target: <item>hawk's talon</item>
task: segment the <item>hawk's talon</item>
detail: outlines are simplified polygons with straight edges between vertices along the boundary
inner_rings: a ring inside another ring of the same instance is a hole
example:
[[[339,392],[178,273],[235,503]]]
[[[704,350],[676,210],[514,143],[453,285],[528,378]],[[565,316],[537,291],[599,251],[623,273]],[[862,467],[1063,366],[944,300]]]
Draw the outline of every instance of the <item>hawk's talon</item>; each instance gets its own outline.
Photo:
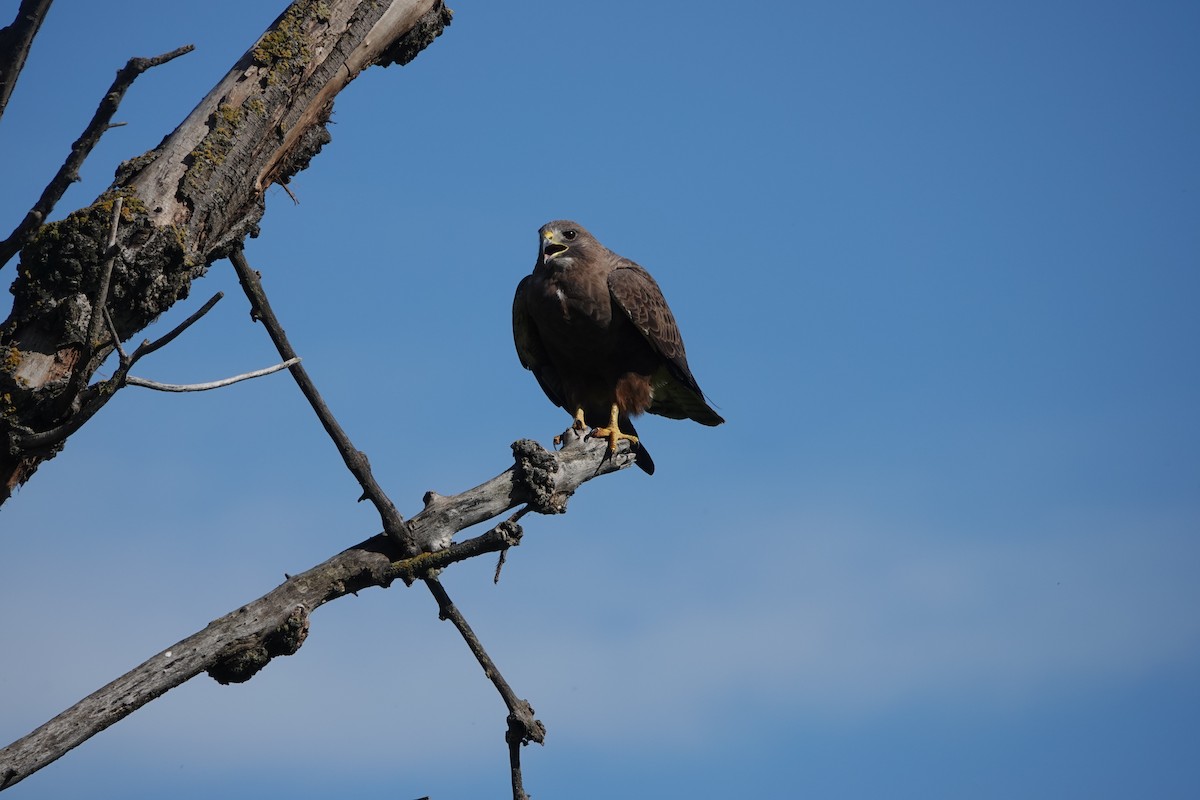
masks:
[[[618,447],[618,442],[622,440],[628,440],[634,450],[639,444],[639,440],[637,436],[631,434],[627,434],[614,427],[612,428],[596,428],[589,435],[596,438],[606,438],[608,441],[608,449],[609,453],[616,454]]]
[[[616,454],[618,443],[621,439],[630,441],[632,448],[636,450],[639,443],[637,436],[620,431],[619,422],[620,410],[617,403],[613,403],[611,407],[609,427],[598,427],[592,430],[590,436],[598,438],[606,438],[608,442],[608,450],[610,454]]]

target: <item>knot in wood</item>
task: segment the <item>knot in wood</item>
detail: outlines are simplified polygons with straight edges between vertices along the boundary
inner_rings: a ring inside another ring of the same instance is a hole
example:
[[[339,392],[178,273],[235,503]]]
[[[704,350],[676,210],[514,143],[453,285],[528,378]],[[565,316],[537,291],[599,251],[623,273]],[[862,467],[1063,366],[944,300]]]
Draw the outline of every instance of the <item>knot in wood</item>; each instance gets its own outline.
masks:
[[[531,705],[525,700],[517,699],[515,706],[507,718],[507,724],[506,741],[512,746],[519,745],[526,745],[532,742],[544,744],[546,729],[543,723],[534,716],[535,712]]]
[[[523,530],[520,524],[510,519],[502,522],[497,525],[495,529],[503,539],[506,545],[510,547],[519,545],[521,539],[523,535]]]
[[[298,651],[309,633],[309,615],[306,606],[296,605],[279,628],[253,636],[244,638],[227,646],[216,662],[207,669],[207,674],[220,684],[241,683],[247,681],[263,668],[273,657],[291,655]]]
[[[558,459],[533,440],[523,439],[514,442],[512,446],[515,462],[515,478],[524,487],[527,501],[534,511],[544,514],[554,514],[565,513],[567,496],[556,491],[555,482],[553,475],[558,469]]]

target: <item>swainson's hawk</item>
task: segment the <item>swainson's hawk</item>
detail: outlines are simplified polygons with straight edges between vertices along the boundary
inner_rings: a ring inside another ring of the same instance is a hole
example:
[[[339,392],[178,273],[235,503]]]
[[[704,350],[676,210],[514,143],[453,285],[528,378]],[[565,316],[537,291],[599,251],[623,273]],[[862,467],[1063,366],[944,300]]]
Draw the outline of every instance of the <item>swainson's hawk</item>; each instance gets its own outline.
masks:
[[[628,417],[646,412],[677,419],[689,418],[711,427],[725,422],[707,403],[689,368],[678,326],[657,283],[643,267],[610,251],[575,221],[557,220],[540,228],[538,259],[533,270],[517,287],[513,308],[514,341],[522,365],[533,372],[546,396],[575,417],[575,428],[593,427],[593,435],[607,438],[613,453],[620,439],[629,439],[635,450],[637,465],[651,475],[655,466]]]

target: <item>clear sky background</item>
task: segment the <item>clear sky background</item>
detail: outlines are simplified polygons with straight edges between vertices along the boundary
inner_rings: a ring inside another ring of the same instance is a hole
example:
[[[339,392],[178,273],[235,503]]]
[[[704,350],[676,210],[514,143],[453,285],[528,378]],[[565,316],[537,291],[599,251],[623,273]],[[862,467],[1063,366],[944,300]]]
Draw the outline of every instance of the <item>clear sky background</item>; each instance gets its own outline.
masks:
[[[633,469],[586,485],[563,518],[525,517],[526,537],[493,587],[491,558],[453,568],[444,581],[514,686],[549,727],[546,747],[525,750],[527,788],[535,797],[1196,798],[1200,789],[1200,4],[1187,2],[498,3],[460,0],[452,27],[409,67],[368,71],[337,99],[331,145],[291,184],[299,205],[273,187],[260,237],[247,250],[307,367],[404,515],[416,513],[424,491],[459,492],[507,468],[513,439],[549,440],[569,422],[518,364],[509,332],[512,289],[534,262],[539,225],[571,217],[655,274],[677,314],[695,374],[729,423],[717,429],[652,417],[638,425],[659,466],[652,479]],[[0,741],[10,742],[172,642],[379,528],[292,381],[281,374],[216,392],[181,397],[128,388],[0,511]],[[241,687],[196,678],[11,790],[13,800],[70,797],[478,798],[507,795],[503,705],[426,591],[399,587],[340,600],[316,612],[307,644]],[[198,51],[141,77],[57,216],[92,202],[120,162],[158,144],[280,12],[283,2],[103,3],[57,0],[0,127],[0,227],[10,230],[33,203],[124,61],[194,43]],[[223,261],[154,329],[161,333],[221,289],[218,309],[136,373],[170,383],[215,380],[277,360]]]

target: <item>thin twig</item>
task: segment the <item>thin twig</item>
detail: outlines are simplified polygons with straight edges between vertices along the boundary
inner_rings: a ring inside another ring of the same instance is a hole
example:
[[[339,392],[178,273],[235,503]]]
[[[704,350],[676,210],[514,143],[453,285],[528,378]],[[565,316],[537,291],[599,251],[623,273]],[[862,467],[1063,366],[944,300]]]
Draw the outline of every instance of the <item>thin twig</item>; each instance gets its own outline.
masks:
[[[73,144],[70,153],[37,202],[9,237],[0,243],[0,267],[4,266],[31,238],[48,217],[71,183],[79,180],[79,169],[106,130],[110,127],[110,122],[126,92],[138,76],[149,69],[170,61],[193,50],[194,45],[188,45],[152,58],[132,58],[117,74],[116,78],[102,99],[93,118],[78,140]]]
[[[112,217],[105,252],[106,256],[93,305],[89,326],[88,337],[85,345],[92,353],[96,349],[103,317],[100,309],[106,308],[110,286],[112,273],[115,264],[117,253],[117,235],[124,202],[124,198],[118,195],[113,202]]]
[[[171,342],[210,311],[224,296],[223,291],[217,291],[205,304],[166,334],[153,341],[145,340],[134,352],[131,357],[131,361],[135,361],[160,349]]]
[[[273,366],[211,382],[191,384],[168,384],[140,378],[130,375],[125,378],[126,385],[135,386],[166,392],[195,392],[206,391],[225,387],[246,380],[268,375],[290,367],[302,360],[298,357]]]
[[[121,344],[120,337],[110,313],[106,305],[101,309],[112,340],[112,345],[118,352],[120,363],[123,364],[128,360],[128,356]]]
[[[346,465],[363,490],[363,496],[372,502],[380,515],[385,533],[393,537],[412,555],[419,553],[408,527],[392,502],[374,477],[365,454],[355,447],[326,404],[303,366],[297,365],[291,368],[291,373],[331,439]],[[281,357],[286,360],[297,357],[263,290],[259,274],[252,269],[245,258],[243,251],[239,246],[229,255],[241,284],[251,304],[251,316],[264,324]]]
[[[528,800],[524,791],[520,763],[520,747],[530,742],[544,743],[545,726],[534,717],[534,710],[528,702],[518,697],[504,678],[461,613],[454,604],[438,579],[431,576],[424,581],[438,603],[440,618],[450,620],[458,630],[481,666],[485,674],[498,690],[509,712],[506,738],[509,748],[513,796],[514,800]]]
[[[91,315],[84,345],[84,357],[80,359],[76,366],[76,371],[71,380],[70,395],[75,396],[83,386],[92,370],[99,366],[90,362],[102,348],[99,342],[101,328],[107,318],[110,322],[112,317],[106,315],[112,273],[117,256],[117,236],[124,199],[119,195],[113,203],[112,215],[109,234],[105,249],[105,259],[102,267],[96,294],[92,301]]]
[[[498,559],[493,578],[493,583],[498,584],[500,577],[501,571],[506,561],[509,548],[501,549]],[[506,520],[506,524],[518,530],[520,529],[517,523],[526,513],[534,509],[530,506],[526,506],[520,509]]]
[[[506,563],[508,550],[507,549],[500,551],[493,577],[493,583],[498,584],[503,566]]]
[[[47,431],[14,437],[16,446],[23,450],[33,450],[46,447],[52,447],[69,437],[97,413],[126,383],[129,371],[138,360],[168,344],[207,313],[223,296],[223,292],[218,292],[199,309],[165,335],[153,341],[146,340],[128,357],[123,359],[111,378],[89,386],[81,395],[81,407],[64,423]],[[113,327],[114,342],[118,341]]]

